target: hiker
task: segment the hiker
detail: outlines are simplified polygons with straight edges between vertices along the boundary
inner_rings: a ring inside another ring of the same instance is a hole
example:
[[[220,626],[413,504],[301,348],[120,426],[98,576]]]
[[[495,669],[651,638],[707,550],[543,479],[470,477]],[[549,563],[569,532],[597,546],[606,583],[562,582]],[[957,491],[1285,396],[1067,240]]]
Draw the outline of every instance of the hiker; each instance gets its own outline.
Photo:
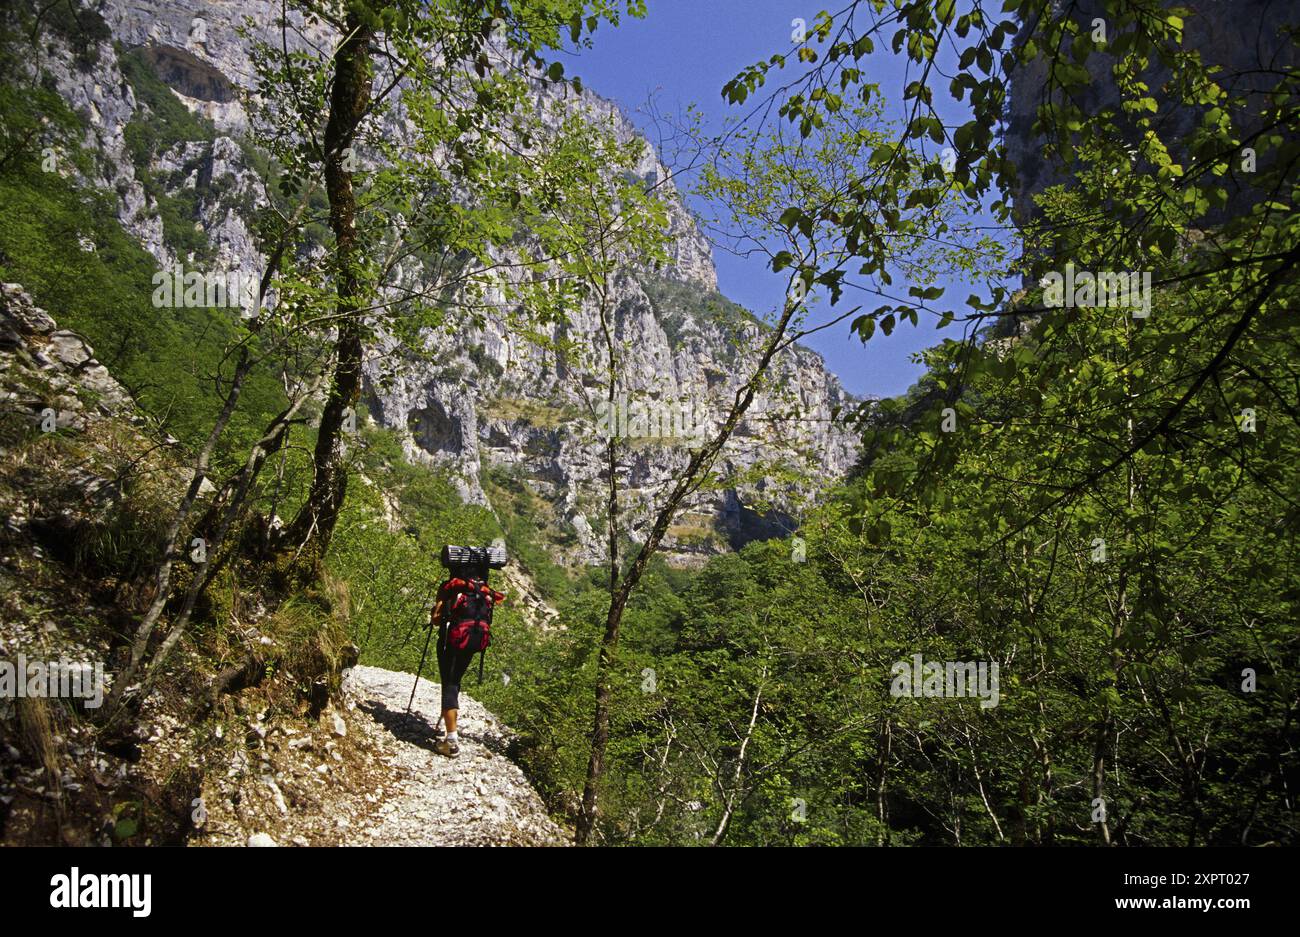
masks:
[[[482,656],[490,642],[490,627],[493,607],[505,598],[504,594],[493,591],[487,584],[488,566],[486,562],[450,567],[450,577],[440,586],[430,620],[430,626],[439,628],[436,650],[441,688],[441,710],[447,734],[434,745],[435,752],[453,758],[459,753],[457,724],[460,683],[475,653],[480,654],[480,681],[482,677]]]

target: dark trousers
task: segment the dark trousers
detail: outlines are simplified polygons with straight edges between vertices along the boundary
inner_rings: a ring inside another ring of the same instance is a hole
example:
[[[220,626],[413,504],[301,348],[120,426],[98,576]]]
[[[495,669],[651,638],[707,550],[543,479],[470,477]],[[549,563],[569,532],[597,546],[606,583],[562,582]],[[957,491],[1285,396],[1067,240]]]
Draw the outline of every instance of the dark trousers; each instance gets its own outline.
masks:
[[[476,652],[472,650],[462,650],[449,646],[446,639],[447,628],[443,627],[440,631],[437,646],[437,656],[441,688],[442,710],[459,709],[458,700],[461,681]]]

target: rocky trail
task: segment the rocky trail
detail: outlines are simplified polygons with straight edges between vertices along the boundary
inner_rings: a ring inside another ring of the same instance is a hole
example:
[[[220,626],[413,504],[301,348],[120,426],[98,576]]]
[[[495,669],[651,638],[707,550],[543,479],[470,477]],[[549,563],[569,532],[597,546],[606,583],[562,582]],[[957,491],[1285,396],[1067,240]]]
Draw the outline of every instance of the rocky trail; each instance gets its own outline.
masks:
[[[506,755],[511,733],[480,704],[461,693],[460,755],[452,759],[434,753],[433,744],[442,735],[433,731],[439,715],[440,687],[422,678],[409,716],[405,711],[415,676],[361,665],[349,670],[344,687],[354,726],[379,737],[385,766],[392,772],[392,783],[384,785],[387,795],[361,826],[353,825],[343,843],[351,845],[568,845],[570,836],[550,819],[540,798],[518,766]]]
[[[322,714],[321,726],[304,733],[286,724],[266,724],[264,741],[247,765],[231,765],[232,778],[215,778],[204,793],[210,810],[201,836],[190,839],[190,845],[219,846],[569,846],[573,834],[552,821],[541,798],[508,753],[515,736],[478,702],[460,694],[460,755],[450,758],[434,753],[441,687],[422,678],[410,713],[405,712],[415,675],[358,665],[344,672],[342,706]],[[250,723],[254,734],[265,724]]]

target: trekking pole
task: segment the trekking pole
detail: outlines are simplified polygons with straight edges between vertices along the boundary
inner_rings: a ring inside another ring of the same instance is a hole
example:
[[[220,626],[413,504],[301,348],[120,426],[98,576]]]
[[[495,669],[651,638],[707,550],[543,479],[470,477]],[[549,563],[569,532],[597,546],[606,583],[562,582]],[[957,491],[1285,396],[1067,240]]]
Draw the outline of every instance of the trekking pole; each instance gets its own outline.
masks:
[[[410,699],[405,713],[409,715],[425,660],[426,658],[434,624],[430,622],[429,628],[420,663],[417,672]]]

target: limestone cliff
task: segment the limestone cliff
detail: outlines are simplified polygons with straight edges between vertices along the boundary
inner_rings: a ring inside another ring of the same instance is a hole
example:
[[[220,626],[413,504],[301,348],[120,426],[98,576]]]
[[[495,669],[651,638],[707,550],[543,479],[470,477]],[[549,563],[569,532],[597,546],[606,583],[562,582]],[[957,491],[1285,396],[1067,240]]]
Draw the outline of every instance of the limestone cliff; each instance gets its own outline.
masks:
[[[280,5],[260,0],[106,0],[92,5],[111,35],[88,55],[75,56],[69,46],[51,41],[31,62],[90,124],[87,148],[99,154],[96,176],[85,181],[119,195],[119,220],[162,265],[180,261],[253,275],[263,268],[249,213],[261,190],[247,141],[248,119],[240,100],[252,81],[247,42],[236,27],[270,30]],[[490,320],[481,328],[459,330],[453,340],[436,339],[433,356],[409,360],[392,337],[375,342],[366,365],[367,408],[374,420],[403,434],[409,457],[449,468],[467,500],[490,504],[490,478],[506,473],[541,496],[552,509],[555,531],[573,561],[595,561],[603,555],[600,512],[602,447],[577,387],[595,380],[540,348]],[[856,440],[835,418],[852,401],[818,355],[797,345],[785,352],[717,468],[723,482],[691,500],[665,545],[682,561],[699,562],[706,554],[790,529],[802,503],[852,466]],[[626,388],[650,404],[679,405],[688,401],[700,412],[720,419],[757,344],[761,325],[718,294],[710,247],[678,198],[671,213],[670,262],[652,276],[636,268],[620,273],[615,301],[618,338],[627,341]],[[190,111],[211,122],[210,138],[179,142],[143,167],[133,164],[127,125],[150,118],[150,104],[138,99],[123,58],[148,67]],[[632,445],[623,469],[632,531],[645,523],[652,504],[690,455],[682,445]],[[184,192],[207,248],[200,258],[163,221],[158,199]],[[611,124],[624,140],[637,133],[613,104],[587,91],[565,104]],[[573,309],[564,337],[594,348],[598,320],[592,308]],[[638,174],[676,192],[648,142]],[[541,110],[563,92],[537,84]],[[778,462],[807,481],[777,482]]]

